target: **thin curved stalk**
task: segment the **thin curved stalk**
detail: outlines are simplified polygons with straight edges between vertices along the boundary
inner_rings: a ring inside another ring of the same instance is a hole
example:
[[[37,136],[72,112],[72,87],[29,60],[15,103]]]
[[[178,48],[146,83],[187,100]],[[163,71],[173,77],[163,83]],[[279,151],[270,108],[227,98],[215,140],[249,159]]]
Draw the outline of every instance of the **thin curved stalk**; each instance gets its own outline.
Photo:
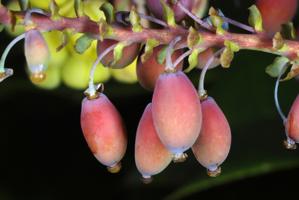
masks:
[[[93,91],[91,92],[96,92],[96,90],[94,84],[94,77],[95,71],[97,66],[103,58],[115,48],[117,44],[113,44],[115,45],[112,45],[106,49],[100,54],[99,54],[90,71],[89,82],[89,90]]]
[[[225,48],[223,48],[219,50],[212,56],[211,56],[207,62],[202,70],[201,74],[200,75],[198,90],[198,92],[200,96],[201,97],[206,95],[206,90],[204,88],[204,82],[206,73],[208,69],[211,65],[213,62],[215,58],[216,57],[220,55],[224,49]]]
[[[171,56],[175,46],[182,38],[183,37],[179,36],[177,37],[173,40],[172,40],[167,48],[166,53],[166,64],[165,68],[166,72],[168,70],[173,70],[174,68],[174,67]]]
[[[281,71],[281,72],[278,77],[275,84],[274,93],[274,99],[276,108],[283,122],[283,124],[286,120],[287,119],[282,110],[280,106],[278,96],[278,92],[280,81],[281,78],[284,73],[287,66],[287,64]]]

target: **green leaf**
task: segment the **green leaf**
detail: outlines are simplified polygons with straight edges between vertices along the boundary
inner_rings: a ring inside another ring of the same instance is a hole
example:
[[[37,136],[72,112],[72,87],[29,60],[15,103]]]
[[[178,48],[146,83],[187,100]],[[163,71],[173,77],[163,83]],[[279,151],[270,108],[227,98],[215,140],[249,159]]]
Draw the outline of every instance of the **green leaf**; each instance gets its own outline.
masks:
[[[94,39],[87,35],[82,35],[81,37],[77,39],[75,45],[75,49],[77,53],[82,54],[90,47],[93,40]]]
[[[142,27],[140,21],[140,17],[136,11],[136,9],[137,8],[133,7],[130,12],[129,19],[132,26],[133,33],[134,32],[140,32],[142,31]]]
[[[201,43],[202,43],[202,38],[199,32],[191,26],[189,29],[189,33],[187,39],[187,44],[190,49],[192,49],[197,46]]]
[[[82,0],[75,0],[74,3],[74,7],[77,18],[78,17],[84,16],[83,5],[83,4]]]
[[[229,68],[231,64],[234,57],[234,53],[230,48],[226,47],[221,55],[220,59],[220,63],[223,68]]]
[[[228,40],[225,40],[224,45],[232,51],[234,52],[238,52],[240,50],[240,46],[236,43]]]
[[[51,19],[54,20],[54,21],[59,19],[60,17],[59,12],[59,8],[56,2],[54,1],[56,0],[51,0],[49,6],[49,7],[51,14]]]
[[[112,65],[112,66],[116,64],[114,63],[116,63],[122,58],[123,52],[124,47],[128,46],[123,42],[119,42],[114,49],[114,59],[112,63],[108,65]]]
[[[100,19],[99,24],[98,22],[99,26],[99,33],[100,39],[102,42],[104,38],[108,36],[112,36],[113,34],[113,29],[104,19]]]
[[[64,48],[68,43],[69,39],[69,36],[67,32],[65,31],[63,31],[62,34],[61,39],[61,43],[56,49],[57,53],[58,52]]]
[[[224,28],[223,27],[224,22],[221,16],[219,16],[219,14],[217,10],[212,7],[211,7],[209,11],[210,19],[210,20],[212,24],[216,29],[216,33],[219,35],[221,35],[225,33],[226,32]]]
[[[155,39],[149,39],[146,41],[145,50],[142,56],[141,55],[141,59],[142,63],[149,59],[149,58],[152,54],[153,53],[153,49],[159,45],[161,43]]]
[[[184,72],[188,73],[198,65],[198,56],[200,52],[200,50],[198,49],[194,49],[191,54],[188,58],[189,65],[187,69],[184,70]]]
[[[114,8],[112,4],[108,2],[105,2],[101,5],[100,10],[102,10],[104,12],[106,19],[106,20],[109,24],[113,22],[114,22]]]
[[[281,51],[287,50],[287,46],[286,45],[283,37],[282,36],[280,32],[277,32],[274,36],[272,41],[273,43],[273,48]]]
[[[176,25],[174,14],[173,10],[168,6],[164,0],[160,0],[161,6],[162,4],[163,10],[164,20],[166,21],[169,26],[175,27]]]
[[[248,21],[251,26],[256,30],[254,31],[261,32],[263,31],[263,22],[261,14],[259,10],[256,6],[257,5],[252,5],[249,9],[250,13]]]
[[[291,40],[291,39],[295,39],[296,37],[296,32],[294,26],[292,22],[288,22],[288,23],[282,25],[281,34],[283,38]]]
[[[279,76],[282,72],[283,69],[284,71],[285,65],[289,63],[289,59],[285,57],[277,57],[272,64],[266,67],[266,73],[272,77],[274,77],[274,78]]]
[[[229,68],[234,57],[234,53],[239,51],[240,49],[239,45],[238,44],[228,40],[225,40],[224,44],[226,47],[221,55],[220,60],[220,62],[223,68]]]
[[[160,64],[163,64],[165,61],[167,53],[167,46],[163,47],[165,48],[162,48],[158,54],[157,58],[157,62]]]
[[[29,2],[27,1],[29,0],[18,0],[21,10],[24,11],[28,9]]]

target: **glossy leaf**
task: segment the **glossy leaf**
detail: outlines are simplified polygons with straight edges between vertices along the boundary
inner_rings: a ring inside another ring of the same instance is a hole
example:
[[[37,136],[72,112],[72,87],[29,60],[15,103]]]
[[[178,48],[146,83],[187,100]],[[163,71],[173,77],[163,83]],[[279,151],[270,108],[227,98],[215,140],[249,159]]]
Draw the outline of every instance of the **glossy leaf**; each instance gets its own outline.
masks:
[[[87,35],[83,35],[79,38],[78,38],[75,44],[75,49],[77,53],[81,54],[83,53],[90,47],[93,40],[94,39]]]
[[[254,5],[252,5],[249,9],[250,13],[248,21],[251,26],[258,32],[264,31],[263,30],[263,23],[261,14],[258,8]]]
[[[266,68],[266,73],[272,77],[274,77],[274,78],[279,76],[282,72],[283,69],[284,71],[285,65],[289,63],[289,59],[285,57],[279,57],[275,58],[274,62]]]
[[[108,23],[112,23],[114,20],[114,10],[113,5],[108,2],[105,2],[105,4],[104,2],[100,8],[104,13],[106,18],[106,20]]]
[[[174,26],[172,27],[176,26],[175,18],[173,10],[166,4],[164,0],[160,0],[161,4],[163,8],[163,12],[165,21],[166,21],[169,26]]]
[[[142,27],[140,21],[140,17],[136,11],[136,9],[137,8],[133,7],[130,12],[129,18],[131,23],[133,32],[140,32],[142,31]]]
[[[141,57],[141,61],[144,62],[149,59],[149,58],[152,54],[153,53],[153,49],[156,47],[160,44],[159,41],[158,41],[154,39],[148,39],[146,42],[145,49],[143,55]]]
[[[194,49],[191,54],[188,58],[189,65],[187,69],[183,71],[187,73],[189,72],[193,69],[198,65],[198,56],[200,52],[200,50],[198,49]]]

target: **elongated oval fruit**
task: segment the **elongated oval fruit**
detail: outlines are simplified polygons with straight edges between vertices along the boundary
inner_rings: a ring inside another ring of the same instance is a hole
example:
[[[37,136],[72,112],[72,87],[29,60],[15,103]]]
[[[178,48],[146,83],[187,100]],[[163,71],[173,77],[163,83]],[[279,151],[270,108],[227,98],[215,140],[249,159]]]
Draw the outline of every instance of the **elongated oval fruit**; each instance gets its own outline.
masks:
[[[125,153],[127,145],[127,139],[125,129],[120,115],[115,107],[105,95],[101,93],[98,98],[92,99],[85,98],[82,102],[81,117],[81,127],[85,138],[90,149],[98,161],[107,167],[109,172],[113,173],[117,173],[120,169],[120,161],[123,157]]]
[[[256,0],[256,4],[260,11],[262,15],[263,21],[263,26],[265,30],[270,35],[272,35],[281,30],[281,25],[286,23],[292,20],[296,13],[298,2],[298,0]]]
[[[47,44],[41,33],[37,30],[35,29],[31,29],[25,33],[25,37],[24,48],[25,56],[30,74],[30,78],[32,82],[37,83],[38,83],[44,80],[46,75],[45,74],[46,66],[50,56],[49,49]]]
[[[146,61],[142,63],[141,58],[141,57],[138,58],[138,62],[136,70],[138,80],[141,86],[146,89],[151,91],[154,89],[157,78],[158,80],[159,75],[163,73],[165,68],[165,65],[161,64],[157,61],[157,57],[160,52],[164,47],[163,45],[156,47],[153,49],[153,53]],[[176,50],[172,55],[172,60],[176,60],[179,56],[183,54],[183,50]],[[177,65],[176,70],[182,70],[183,65],[183,61]]]
[[[134,43],[130,45],[125,47],[124,46],[122,58],[118,61],[112,65],[111,66],[112,61],[113,63],[114,57],[113,51],[107,54],[101,61],[105,66],[117,69],[126,67],[127,66],[133,62],[138,55],[139,51],[140,44],[138,43]],[[112,45],[116,44],[118,41],[107,39],[106,39],[101,42],[102,41],[98,41],[97,46],[97,51],[98,55],[100,54]]]
[[[218,106],[214,99],[210,97],[202,101],[202,112],[203,120],[201,132],[195,143],[192,148],[194,154],[199,163],[205,167],[208,171],[208,175],[213,177],[218,176],[221,172],[220,166],[224,161],[228,155],[230,149],[231,143],[231,132],[229,124],[225,116],[222,111]]]
[[[168,150],[174,154],[174,161],[178,161],[184,157],[184,152],[192,146],[196,140],[199,134],[201,128],[202,118],[200,102],[196,91],[190,80],[188,78],[183,72],[179,71],[177,72],[167,72],[160,75],[157,81],[153,96],[152,105],[152,112],[154,124],[159,137]]]
[[[293,103],[287,118],[287,120],[285,124],[286,132],[289,138],[293,140],[294,142],[299,143],[299,95],[298,95]]]
[[[170,163],[172,159],[172,154],[165,147],[161,142],[154,127],[152,117],[152,107],[149,103],[142,116],[138,126],[135,143],[135,162],[138,170],[142,175],[143,179],[147,182],[151,180],[151,176],[159,173],[165,169]]]

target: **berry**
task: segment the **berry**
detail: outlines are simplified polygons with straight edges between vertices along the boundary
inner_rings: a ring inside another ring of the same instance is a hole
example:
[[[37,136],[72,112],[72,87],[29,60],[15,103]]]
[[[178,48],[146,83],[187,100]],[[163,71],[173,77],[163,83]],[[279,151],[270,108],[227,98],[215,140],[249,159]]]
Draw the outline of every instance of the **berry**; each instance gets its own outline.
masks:
[[[168,166],[172,159],[172,155],[164,146],[161,142],[154,127],[152,117],[152,107],[149,103],[143,114],[139,123],[136,136],[135,147],[135,162],[138,170],[142,175],[145,180],[150,180],[151,176],[159,173],[165,169]]]
[[[281,30],[281,25],[288,22],[292,20],[295,15],[297,8],[297,0],[274,0],[276,1],[270,0],[256,0],[256,4],[260,11],[262,15],[263,21],[263,25],[264,29],[268,34],[272,35]]]
[[[167,72],[160,75],[157,81],[153,96],[152,104],[153,120],[159,137],[168,150],[174,154],[174,161],[179,160],[184,156],[183,152],[190,148],[196,140],[200,131],[202,120],[201,108],[199,99],[196,91],[190,80],[188,78],[183,72],[180,71],[176,72]]]
[[[162,19],[163,19],[163,8],[161,3],[160,0],[146,0],[146,4],[149,9],[157,18]],[[173,10],[174,12],[176,21],[180,21],[184,19],[186,16],[186,14],[181,10],[177,4],[178,3],[173,4],[172,5],[171,0],[164,0]],[[191,10],[192,9],[193,1],[194,0],[179,0],[180,3],[189,10]]]
[[[289,137],[297,143],[299,143],[299,107],[299,95],[298,95],[295,100],[292,106],[288,115],[287,120],[285,124],[286,132],[288,134],[288,138]]]
[[[157,60],[157,57],[159,53],[163,48],[165,46],[159,46],[153,49],[153,53],[143,64],[141,61],[141,57],[138,58],[137,71],[136,71],[138,79],[139,82],[142,87],[150,91],[154,89],[157,78],[158,80],[159,75],[163,73],[164,71],[165,66],[163,64],[159,64]],[[172,59],[174,60],[178,58],[183,52],[182,50],[176,50],[172,55]],[[176,70],[181,70],[183,66],[183,62],[181,62],[178,66],[177,64]]]
[[[121,59],[112,66],[111,65],[112,61],[113,63],[114,56],[113,52],[111,52],[102,59],[102,62],[105,66],[113,68],[123,68],[127,66],[133,62],[139,53],[140,44],[136,43],[130,45],[125,47],[123,50],[123,55]],[[105,41],[98,41],[97,50],[97,54],[99,55],[107,48],[117,43],[117,41],[108,39],[103,40]]]
[[[49,54],[50,56],[49,50],[47,44],[45,40],[39,31],[35,29],[31,29],[25,33],[25,44],[24,46],[25,56],[29,70],[31,75],[30,76],[31,81],[36,83],[40,82],[45,79],[45,75],[46,65],[49,59]]]
[[[202,126],[199,136],[196,141],[192,148],[194,154],[199,163],[207,168],[209,176],[215,176],[219,175],[221,171],[219,166],[222,164],[228,155],[230,149],[231,143],[231,132],[229,124],[225,116],[213,98],[209,97],[201,102],[202,108],[202,115],[203,119]]]
[[[83,133],[89,147],[93,154],[100,163],[107,166],[108,170],[112,173],[117,173],[120,169],[120,161],[123,157],[125,153],[127,145],[127,140],[125,128],[120,115],[115,107],[105,95],[101,93],[98,98],[92,99],[86,98],[82,101],[81,120],[81,126]]]

